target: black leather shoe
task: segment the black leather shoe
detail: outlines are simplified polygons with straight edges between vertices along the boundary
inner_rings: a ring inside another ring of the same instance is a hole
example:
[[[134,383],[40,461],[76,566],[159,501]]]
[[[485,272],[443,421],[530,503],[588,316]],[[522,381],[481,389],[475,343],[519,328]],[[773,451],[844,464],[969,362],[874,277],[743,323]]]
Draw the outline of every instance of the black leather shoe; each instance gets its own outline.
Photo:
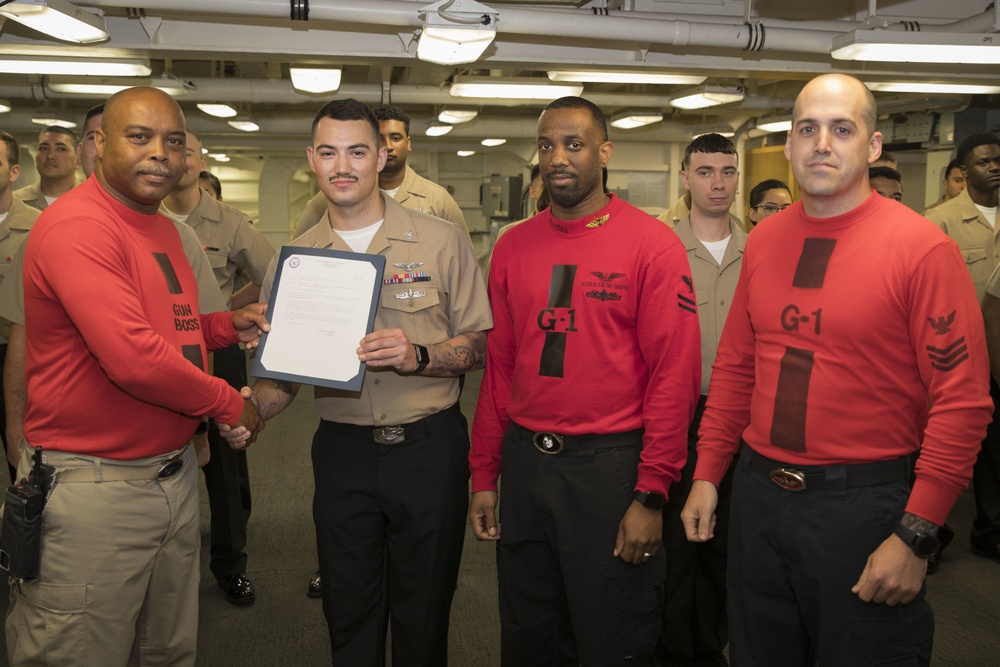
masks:
[[[256,599],[256,595],[254,587],[251,581],[243,574],[238,574],[229,577],[223,580],[219,580],[219,585],[225,593],[227,600],[234,605],[241,605],[253,603]]]
[[[972,543],[970,547],[973,554],[990,559],[1000,564],[1000,544],[988,545]]]
[[[322,583],[320,573],[317,571],[309,581],[307,591],[307,595],[312,598],[317,598],[322,597]]]

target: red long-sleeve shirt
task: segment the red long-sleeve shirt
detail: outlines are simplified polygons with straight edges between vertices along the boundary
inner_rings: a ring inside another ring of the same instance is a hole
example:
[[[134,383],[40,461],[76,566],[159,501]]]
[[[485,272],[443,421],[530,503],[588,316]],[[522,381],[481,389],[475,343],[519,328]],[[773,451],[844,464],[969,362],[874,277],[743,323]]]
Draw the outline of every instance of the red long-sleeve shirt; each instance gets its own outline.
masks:
[[[234,425],[244,409],[240,395],[224,381],[205,374],[206,352],[238,341],[229,313],[199,314],[196,282],[174,225],[163,216],[141,214],[115,200],[93,178],[63,196],[43,212],[28,239],[25,254],[26,373],[28,398],[24,437],[33,446],[123,460],[157,455],[177,449],[189,440],[201,415]]]
[[[800,202],[758,226],[747,242],[742,272],[714,365],[706,412],[702,420],[695,478],[720,482],[741,435],[755,452],[782,462],[811,465],[882,461],[921,451],[907,511],[940,524],[967,483],[992,411],[983,321],[971,280],[956,244],[925,219],[901,205],[874,194],[855,210],[834,218],[816,219],[805,216]]]
[[[502,437],[511,419],[527,429],[570,435],[619,433],[644,427],[645,433],[636,489],[666,494],[670,483],[677,479],[686,457],[686,433],[700,390],[700,337],[689,268],[684,247],[672,231],[655,219],[614,196],[597,214],[576,221],[558,220],[548,210],[513,228],[498,241],[491,260],[489,287],[495,327],[488,335],[488,358],[474,422],[470,458],[473,491],[496,490],[500,467]]]

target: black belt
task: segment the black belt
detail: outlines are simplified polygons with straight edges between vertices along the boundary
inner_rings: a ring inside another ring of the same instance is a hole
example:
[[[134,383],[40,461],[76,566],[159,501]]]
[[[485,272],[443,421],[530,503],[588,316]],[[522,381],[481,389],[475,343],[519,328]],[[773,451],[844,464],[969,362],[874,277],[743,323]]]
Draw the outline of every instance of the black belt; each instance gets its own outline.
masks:
[[[911,457],[907,456],[883,462],[860,464],[849,464],[825,467],[819,466],[802,466],[782,463],[763,456],[746,447],[751,468],[767,477],[778,486],[789,491],[802,491],[807,489],[820,490],[827,488],[828,471],[834,468],[842,468],[846,470],[846,478],[845,483],[847,488],[878,485],[908,478],[912,465]]]
[[[596,448],[624,448],[642,446],[642,429],[610,434],[563,435],[552,432],[536,432],[511,422],[509,427],[518,433],[521,439],[531,440],[536,449],[545,454],[556,455],[565,451],[582,452],[591,451]]]
[[[408,439],[414,439],[428,436],[435,431],[451,422],[460,411],[459,403],[455,403],[451,407],[417,421],[402,425],[386,426],[365,426],[335,422],[323,420],[336,430],[361,439],[370,439],[377,444],[388,445],[402,444]]]

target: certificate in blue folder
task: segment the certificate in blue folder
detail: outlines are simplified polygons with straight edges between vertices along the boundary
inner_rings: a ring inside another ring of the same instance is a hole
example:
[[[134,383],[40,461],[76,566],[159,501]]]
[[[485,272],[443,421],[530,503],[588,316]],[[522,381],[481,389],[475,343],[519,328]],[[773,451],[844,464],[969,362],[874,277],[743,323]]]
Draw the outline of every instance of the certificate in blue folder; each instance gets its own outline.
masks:
[[[385,262],[384,256],[315,248],[286,246],[281,249],[266,316],[271,325],[271,331],[261,335],[251,374],[255,377],[361,392],[366,365],[358,359],[357,352],[361,339],[372,331]]]

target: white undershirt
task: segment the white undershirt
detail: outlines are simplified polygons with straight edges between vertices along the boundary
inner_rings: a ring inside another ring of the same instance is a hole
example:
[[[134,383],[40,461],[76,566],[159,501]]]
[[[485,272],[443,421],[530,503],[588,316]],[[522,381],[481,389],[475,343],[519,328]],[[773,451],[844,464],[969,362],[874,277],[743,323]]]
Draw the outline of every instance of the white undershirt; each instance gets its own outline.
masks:
[[[977,204],[976,205],[977,208],[991,225],[995,230],[996,226],[996,222],[998,207],[995,206],[991,208],[982,206]]]
[[[701,242],[712,255],[721,267],[726,248],[728,245],[730,238],[728,235],[724,240],[710,242],[702,241]]]
[[[348,231],[336,230],[336,233],[350,246],[354,252],[362,253],[366,252],[375,234],[383,223],[382,219],[367,227],[361,229]]]
[[[54,201],[56,201],[57,197],[44,196],[45,201],[46,199],[47,205],[51,205]]]
[[[392,189],[383,189],[383,193],[384,192],[390,196],[390,198],[394,198],[399,189],[399,187]]]
[[[161,209],[164,214],[170,219],[178,223],[186,223],[190,215],[180,215],[173,212],[164,206],[161,205]]]
[[[1,214],[0,215],[0,223],[1,223],[8,217],[9,213],[9,211],[8,211]]]

